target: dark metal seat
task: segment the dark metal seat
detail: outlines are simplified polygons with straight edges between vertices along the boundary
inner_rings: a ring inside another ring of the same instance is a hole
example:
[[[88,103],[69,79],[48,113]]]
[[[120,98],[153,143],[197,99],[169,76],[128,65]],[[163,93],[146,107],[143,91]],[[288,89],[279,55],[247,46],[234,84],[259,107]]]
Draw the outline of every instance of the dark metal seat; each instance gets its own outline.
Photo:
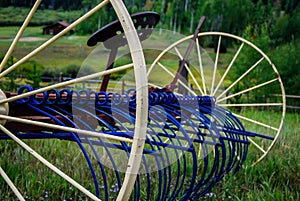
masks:
[[[106,66],[106,70],[112,69],[117,55],[118,48],[126,45],[127,41],[121,24],[119,20],[117,20],[103,27],[91,35],[87,42],[87,46],[95,46],[99,42],[103,42],[105,47],[106,48],[111,50],[110,53],[107,65]],[[142,12],[131,15],[132,20],[137,31],[140,41],[146,40],[150,36],[153,31],[153,29],[157,24],[160,18],[159,14],[155,12],[148,11],[146,12]],[[107,91],[108,83],[110,78],[110,74],[108,74],[103,77],[101,86],[99,91]]]
[[[94,46],[99,42],[103,42],[105,47],[108,49],[116,49],[127,44],[127,41],[124,35],[124,31],[119,20],[117,20],[101,28],[93,34],[91,36],[88,40],[87,43],[88,46]],[[146,39],[150,36],[152,32],[154,27],[156,26],[159,21],[160,17],[158,13],[149,11],[145,12],[142,12],[131,15],[132,19],[132,20],[137,31],[140,39],[142,41]],[[108,39],[112,39],[113,37],[113,42],[112,42]]]

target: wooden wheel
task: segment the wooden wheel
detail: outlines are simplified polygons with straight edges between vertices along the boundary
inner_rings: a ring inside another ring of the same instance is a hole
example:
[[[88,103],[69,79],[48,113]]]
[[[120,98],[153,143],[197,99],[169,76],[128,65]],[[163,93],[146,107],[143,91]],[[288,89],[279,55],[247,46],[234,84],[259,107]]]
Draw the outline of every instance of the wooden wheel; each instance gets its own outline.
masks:
[[[135,180],[140,162],[143,149],[146,132],[147,114],[148,93],[146,73],[145,63],[143,54],[139,39],[132,21],[123,2],[119,0],[105,0],[100,3],[90,11],[80,18],[58,34],[54,36],[42,45],[8,68],[3,70],[8,59],[11,55],[30,20],[42,1],[37,0],[24,22],[2,62],[0,67],[1,71],[0,78],[4,78],[9,73],[13,71],[23,63],[37,54],[47,47],[94,13],[110,3],[113,7],[122,25],[132,57],[132,63],[112,69],[85,76],[72,80],[67,81],[31,91],[25,92],[19,95],[8,94],[12,96],[7,98],[2,91],[0,95],[1,99],[1,126],[0,124],[1,133],[7,135],[41,162],[85,194],[85,195],[94,200],[99,200],[99,198],[86,189],[80,184],[53,165],[41,156],[10,131],[6,127],[6,121],[17,123],[20,125],[33,125],[51,129],[78,133],[110,138],[112,136],[106,135],[102,135],[98,132],[92,132],[70,127],[60,126],[46,122],[42,122],[31,119],[9,116],[9,112],[8,104],[14,101],[23,100],[29,97],[35,96],[37,94],[46,93],[56,88],[66,87],[75,83],[90,79],[131,68],[133,69],[135,75],[136,93],[136,101],[137,105],[136,110],[135,134],[133,139],[114,138],[114,140],[125,140],[132,144],[132,149],[129,158],[127,168],[122,187],[118,196],[118,200],[127,200],[131,193]],[[13,191],[20,201],[25,199],[15,186],[1,167],[0,171],[1,175]]]
[[[216,106],[223,108],[234,115],[245,127],[249,134],[246,139],[251,143],[250,150],[254,151],[255,159],[252,157],[252,164],[256,164],[262,160],[269,152],[277,141],[283,125],[286,110],[285,93],[281,78],[275,66],[267,55],[260,49],[252,43],[240,37],[225,33],[217,32],[205,32],[199,34],[189,56],[185,61],[184,67],[182,71],[178,72],[179,63],[183,58],[192,39],[193,35],[181,39],[164,49],[149,68],[147,73],[150,86],[158,88],[171,87],[175,93],[179,95],[208,96],[214,98]],[[157,77],[158,74],[163,75],[163,79]]]

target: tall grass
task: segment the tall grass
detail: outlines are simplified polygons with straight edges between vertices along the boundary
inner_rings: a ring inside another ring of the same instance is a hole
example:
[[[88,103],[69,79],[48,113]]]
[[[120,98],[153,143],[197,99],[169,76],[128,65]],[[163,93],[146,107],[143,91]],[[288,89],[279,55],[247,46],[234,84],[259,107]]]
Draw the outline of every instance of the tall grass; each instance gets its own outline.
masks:
[[[292,201],[300,200],[300,155],[299,151],[300,141],[299,135],[300,129],[300,114],[297,112],[291,112],[286,115],[285,123],[282,134],[273,148],[264,160],[255,166],[251,166],[251,164],[246,162],[245,166],[237,173],[234,175],[228,175],[213,189],[211,194],[206,198],[209,200],[234,200],[275,201],[283,201],[287,200]],[[249,149],[249,162],[254,155]]]
[[[263,161],[254,167],[251,166],[251,159],[255,158],[256,154],[255,150],[249,150],[248,159],[242,169],[237,173],[233,175],[229,174],[221,181],[217,185],[213,190],[202,199],[209,200],[251,200],[264,201],[283,200],[300,200],[299,186],[300,182],[300,155],[298,150],[300,145],[300,140],[299,136],[300,128],[300,114],[296,112],[291,112],[287,114],[284,128],[280,138],[273,149]],[[42,200],[46,199],[51,200],[83,200],[87,199],[82,193],[75,189],[68,183],[44,166],[15,143],[9,140],[4,140],[0,142],[0,151],[1,155],[0,166],[4,169],[27,200]],[[55,165],[57,166],[94,193],[92,181],[88,166],[81,152],[76,143],[51,139],[53,140],[25,140],[31,147]],[[80,64],[86,57],[90,50],[83,47],[88,37],[70,37],[66,36],[61,39],[53,46],[42,52],[32,59],[41,63],[46,67],[64,66],[70,64]],[[0,177],[0,200],[16,200],[15,196],[5,182]],[[31,42],[21,43],[13,54],[20,58],[26,53],[42,42]],[[112,188],[112,201],[116,194],[113,187],[115,182],[112,178],[109,184]],[[9,42],[0,42],[5,48],[0,48],[0,55],[8,46]],[[280,119],[280,114],[274,113],[271,118]],[[26,36],[43,36],[36,34],[36,30]],[[0,26],[0,38],[2,33],[13,33],[9,30],[2,32]],[[248,111],[248,117],[256,111]],[[178,65],[176,60],[172,65]],[[14,37],[10,35],[9,38]]]
[[[243,167],[238,173],[226,175],[203,199],[206,200],[244,200],[271,201],[275,200],[282,201],[289,200],[293,201],[300,200],[299,186],[300,182],[300,164],[298,147],[300,146],[299,132],[300,130],[300,113],[287,113],[286,122],[282,134],[275,146],[264,160],[260,163],[253,167],[249,162],[255,156],[255,152],[249,151],[248,160]],[[13,142],[9,140],[0,140],[1,163],[1,167],[5,170],[12,180],[22,193],[27,200],[43,199],[54,200],[84,200],[88,199],[82,193],[75,189],[68,183],[44,166],[29,154]],[[25,142],[31,146],[47,159],[73,177],[93,192],[93,185],[88,166],[76,144],[73,141],[49,140],[25,140]],[[16,198],[4,181],[0,177],[0,200],[15,200]],[[109,184],[113,189],[115,182],[112,178]],[[112,190],[112,200],[118,194]]]

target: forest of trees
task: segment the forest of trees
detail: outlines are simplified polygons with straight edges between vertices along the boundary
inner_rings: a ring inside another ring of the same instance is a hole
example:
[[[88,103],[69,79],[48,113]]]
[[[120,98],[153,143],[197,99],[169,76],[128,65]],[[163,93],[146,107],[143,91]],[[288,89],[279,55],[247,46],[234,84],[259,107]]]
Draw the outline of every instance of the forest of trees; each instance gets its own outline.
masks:
[[[135,12],[143,10],[152,10],[161,14],[161,24],[163,28],[176,30],[178,32],[192,32],[193,28],[197,25],[197,20],[203,15],[208,16],[209,29],[214,30],[229,31],[232,33],[237,34],[244,30],[246,26],[250,23],[255,25],[259,25],[265,22],[272,24],[274,20],[284,14],[291,17],[299,11],[300,5],[300,1],[296,0],[179,0],[162,0],[158,1],[152,0],[124,0],[130,11]],[[57,10],[58,9],[67,11],[74,10],[86,11],[101,0],[44,0],[41,5],[41,8]],[[34,4],[35,0],[1,0],[0,7],[6,7],[10,6],[21,7],[30,7]],[[95,21],[98,25],[100,20],[103,25],[112,20],[113,11],[107,8],[106,12],[101,12]]]
[[[161,15],[160,28],[171,30],[185,34],[193,33],[201,16],[206,16],[207,20],[203,29],[207,31],[221,31],[230,33],[255,40],[267,39],[262,48],[270,52],[278,66],[281,66],[280,72],[285,83],[288,94],[299,94],[300,84],[300,61],[298,58],[300,51],[300,0],[158,0],[123,0],[131,13],[146,10],[156,11]],[[102,0],[44,0],[41,6],[41,9],[65,11],[73,11],[73,10],[85,12],[96,4]],[[116,19],[113,9],[107,6],[105,10],[95,14],[87,21],[79,25],[76,29],[77,34],[88,34],[95,31],[95,27],[100,27]],[[36,1],[32,0],[0,0],[0,7],[30,7]]]
[[[300,14],[298,14],[300,10],[300,1],[296,0],[162,0],[158,1],[152,0],[124,0],[130,11],[132,13],[144,10],[151,10],[160,13],[161,17],[160,27],[166,29],[186,34],[193,32],[201,16],[207,16],[207,20],[205,30],[209,30],[229,32],[234,34],[241,35],[249,24],[257,28],[263,24],[267,24],[272,39],[277,43],[289,41],[293,38],[298,38],[300,34]],[[65,11],[78,10],[85,12],[102,0],[43,0],[40,7],[43,9],[61,10]],[[104,12],[100,12],[92,17],[87,23],[80,26],[78,30],[83,34],[93,32],[92,27],[98,27],[108,23],[115,19],[114,11],[110,8],[106,8]],[[0,0],[0,7],[7,7],[11,6],[18,7],[31,7],[36,2],[33,0]]]

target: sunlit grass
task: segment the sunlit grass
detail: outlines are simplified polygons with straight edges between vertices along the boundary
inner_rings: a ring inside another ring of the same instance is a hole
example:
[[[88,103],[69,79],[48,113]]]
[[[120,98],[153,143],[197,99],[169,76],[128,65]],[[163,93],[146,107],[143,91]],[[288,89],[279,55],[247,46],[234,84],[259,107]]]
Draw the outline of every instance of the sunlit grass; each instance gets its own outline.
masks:
[[[80,66],[84,61],[88,55],[92,50],[92,48],[89,48],[86,44],[88,36],[84,36],[66,35],[61,38],[44,50],[39,53],[30,59],[42,64],[46,68],[63,67],[69,65],[75,64]],[[22,37],[34,37],[37,39],[30,41],[20,41],[14,51],[12,55],[18,59],[22,58],[41,45],[48,39],[52,36],[42,34],[42,27],[28,27],[25,31]],[[0,27],[0,55],[4,55],[8,49],[19,28],[20,27]]]
[[[255,149],[250,148],[247,160],[243,168],[237,173],[228,175],[216,185],[206,197],[207,200],[272,200],[299,200],[300,196],[298,191],[299,187],[300,166],[299,155],[297,149],[300,145],[298,133],[299,133],[300,117],[298,113],[288,113],[286,117],[286,123],[282,133],[278,141],[266,158],[260,163],[253,167],[251,165],[257,154]],[[86,200],[85,196],[61,178],[44,166],[29,154],[13,142],[5,140],[0,142],[1,156],[1,166],[7,173],[23,194],[28,200],[43,199],[61,200],[65,199]],[[43,156],[63,170],[93,192],[93,184],[87,164],[82,155],[76,143],[59,140],[25,140],[25,142],[31,146]],[[0,198],[7,200],[15,200],[14,195],[5,183],[0,177]],[[116,181],[110,181],[111,185]]]
[[[289,113],[286,117],[286,123],[280,138],[267,157],[260,163],[254,167],[250,166],[257,158],[259,151],[251,146],[249,152],[248,158],[244,167],[235,175],[228,174],[210,193],[206,195],[205,199],[210,200],[290,200],[299,200],[300,196],[298,191],[299,187],[300,165],[298,149],[300,145],[299,134],[300,117],[298,113]],[[29,200],[42,199],[62,200],[71,198],[76,200],[87,199],[80,192],[54,173],[42,165],[25,151],[19,147],[14,142],[8,141],[0,141],[1,161],[1,166],[20,189],[25,198]],[[94,188],[89,169],[76,143],[58,140],[26,140],[26,142],[49,160],[85,186],[94,193]],[[47,50],[43,51],[33,58],[33,59],[47,67],[59,67],[71,64],[81,65],[86,56],[91,50],[85,44],[88,37],[69,36],[65,36]],[[255,117],[263,119],[268,115],[268,121],[277,124],[281,117],[281,113],[261,113],[254,110],[242,111],[248,117]],[[13,55],[20,58],[42,43],[42,41],[35,42],[26,42],[20,43]],[[164,87],[166,81],[172,80],[170,76],[166,80],[167,74],[160,69],[152,73],[152,82],[160,84]],[[0,199],[11,200],[15,200],[15,196],[0,177]],[[171,59],[164,62],[174,73],[178,66],[178,61]],[[259,133],[263,133],[264,129],[253,127],[245,122],[246,129],[253,130]],[[36,36],[45,37],[37,33],[37,28],[25,36]],[[147,57],[147,62],[151,63],[151,60],[156,57],[152,55],[153,51],[148,51],[149,54],[152,58]],[[14,30],[6,30],[7,37],[11,38]],[[112,187],[115,183],[113,176],[108,179]],[[225,64],[227,60],[223,58],[219,61],[221,66]],[[111,83],[109,88],[117,88],[119,84]],[[6,41],[0,43],[6,46],[1,51],[6,49],[9,43]],[[112,192],[112,199],[116,197],[116,192]],[[153,189],[153,194],[157,193],[157,189]],[[102,63],[105,65],[106,61],[98,61]],[[224,73],[222,67],[220,73]],[[191,166],[187,168],[191,172]],[[90,87],[98,87],[96,86],[90,85]],[[141,193],[145,193],[144,189]]]
[[[300,196],[299,190],[300,178],[300,158],[299,153],[297,150],[300,145],[299,134],[300,117],[299,113],[287,113],[283,131],[274,147],[264,159],[264,160],[255,166],[251,166],[251,161],[255,160],[257,151],[254,148],[249,150],[248,158],[245,165],[237,174],[233,175],[229,174],[212,190],[213,195],[211,200],[220,200],[224,198],[227,200],[255,200],[259,201],[288,200],[294,201],[299,200]],[[280,114],[274,114],[275,117],[280,118]]]

